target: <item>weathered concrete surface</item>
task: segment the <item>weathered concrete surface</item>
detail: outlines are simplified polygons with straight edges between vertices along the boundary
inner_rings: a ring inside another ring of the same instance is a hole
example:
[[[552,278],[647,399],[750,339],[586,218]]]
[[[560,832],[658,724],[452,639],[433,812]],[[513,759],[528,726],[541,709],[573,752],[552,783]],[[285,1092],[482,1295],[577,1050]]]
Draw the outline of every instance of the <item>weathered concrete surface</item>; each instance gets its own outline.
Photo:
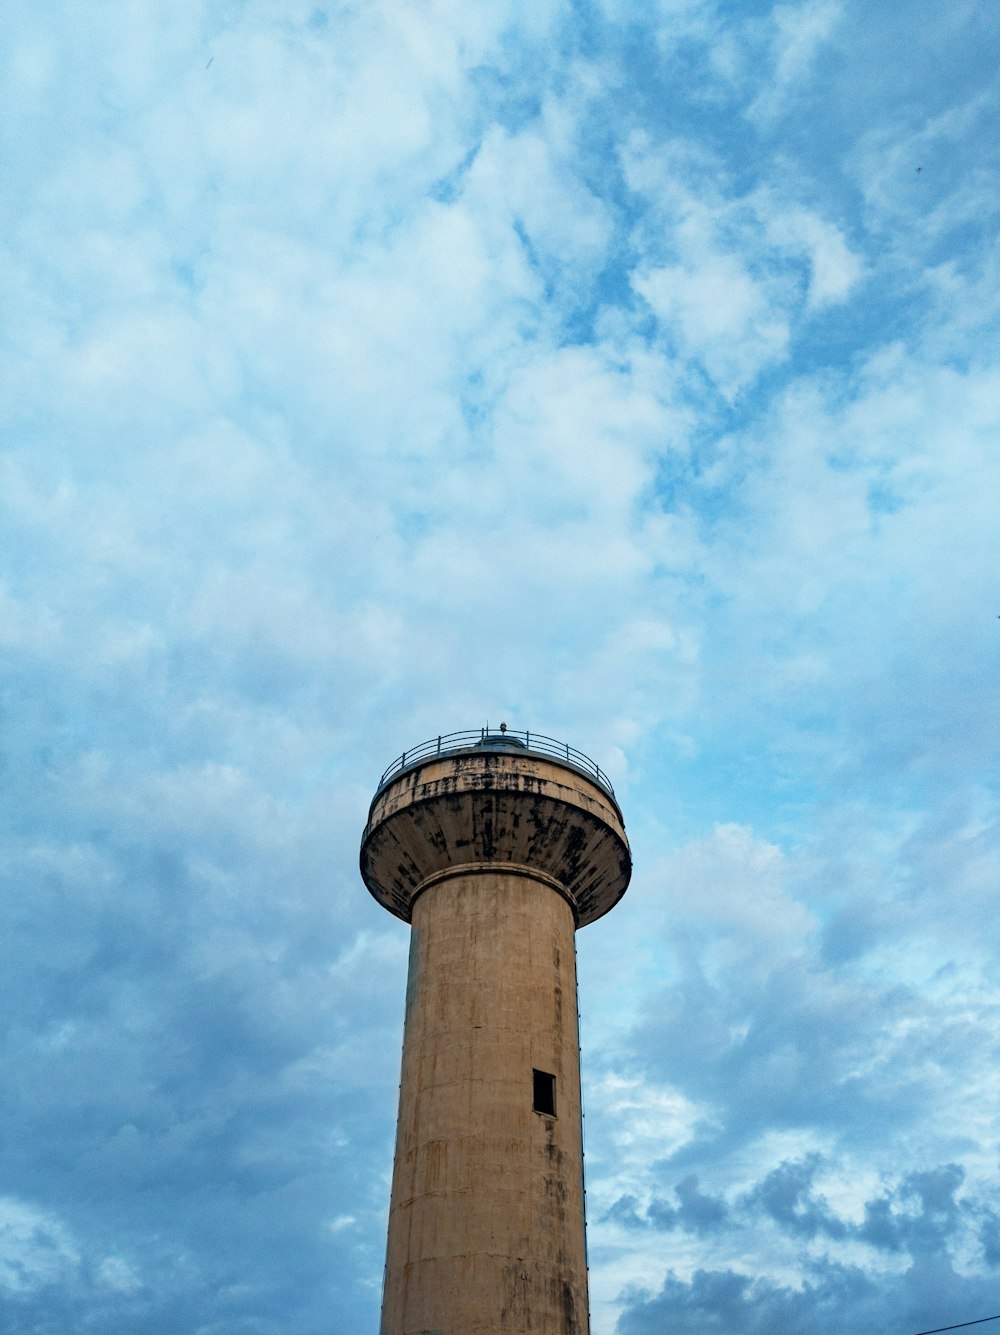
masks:
[[[532,753],[472,749],[425,763],[399,774],[375,797],[362,843],[361,868],[366,885],[379,902],[412,925],[399,1116],[390,1213],[381,1335],[587,1335],[589,1328],[585,1239],[574,928],[605,914],[625,892],[632,866],[620,812],[606,791],[570,767]],[[555,1116],[533,1110],[534,1070],[555,1076]]]
[[[608,912],[626,890],[632,866],[621,815],[613,799],[601,788],[571,768],[532,753],[472,751],[435,759],[405,772],[380,792],[373,803],[361,850],[361,874],[371,892],[387,909],[408,922],[413,900],[429,876],[472,863],[518,864],[550,877],[569,898],[579,927]]]
[[[488,873],[449,879],[429,888],[414,905],[400,1104],[390,1215],[382,1335],[494,1335],[503,1332],[585,1335],[589,1328],[585,1247],[574,926],[570,905],[550,888],[513,873]],[[556,1077],[556,1117],[539,1114],[532,1109],[532,1069],[544,1070]]]

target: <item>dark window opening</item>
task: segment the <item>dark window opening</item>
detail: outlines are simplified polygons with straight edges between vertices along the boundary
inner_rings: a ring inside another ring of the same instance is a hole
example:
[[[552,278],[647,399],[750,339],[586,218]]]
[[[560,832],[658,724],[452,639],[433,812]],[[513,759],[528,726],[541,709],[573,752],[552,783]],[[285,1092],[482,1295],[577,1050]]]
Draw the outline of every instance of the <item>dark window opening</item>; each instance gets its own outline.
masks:
[[[556,1113],[555,1090],[555,1076],[539,1070],[533,1069],[533,1110],[544,1115],[555,1117]]]

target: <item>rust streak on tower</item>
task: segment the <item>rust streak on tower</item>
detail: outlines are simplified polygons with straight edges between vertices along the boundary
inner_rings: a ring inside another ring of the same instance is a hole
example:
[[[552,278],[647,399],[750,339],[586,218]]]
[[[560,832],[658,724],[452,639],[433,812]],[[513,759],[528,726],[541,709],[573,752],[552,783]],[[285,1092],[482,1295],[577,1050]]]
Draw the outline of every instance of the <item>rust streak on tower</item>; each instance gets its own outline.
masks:
[[[607,778],[583,753],[546,738],[503,730],[441,737],[402,756],[384,775],[372,805],[361,848],[361,876],[379,903],[412,925],[398,1125],[390,1209],[381,1335],[587,1335],[589,1328],[584,1209],[575,929],[603,915],[622,897],[632,867],[622,817]]]

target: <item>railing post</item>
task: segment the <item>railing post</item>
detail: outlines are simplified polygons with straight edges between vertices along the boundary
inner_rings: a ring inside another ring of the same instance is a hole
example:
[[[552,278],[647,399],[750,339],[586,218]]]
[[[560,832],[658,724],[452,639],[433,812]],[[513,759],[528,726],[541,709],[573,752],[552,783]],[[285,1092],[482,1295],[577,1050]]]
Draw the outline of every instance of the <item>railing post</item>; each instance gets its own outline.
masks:
[[[438,735],[437,740],[437,754],[440,755],[441,749],[441,737],[442,736]]]

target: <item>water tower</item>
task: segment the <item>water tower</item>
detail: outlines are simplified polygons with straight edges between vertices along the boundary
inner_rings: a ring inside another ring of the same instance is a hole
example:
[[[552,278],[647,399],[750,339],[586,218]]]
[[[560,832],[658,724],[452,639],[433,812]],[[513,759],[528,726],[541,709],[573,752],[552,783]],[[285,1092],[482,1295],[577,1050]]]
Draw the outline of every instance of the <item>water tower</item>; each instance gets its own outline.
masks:
[[[569,745],[502,729],[449,734],[404,753],[382,776],[364,833],[360,861],[364,884],[385,908],[411,925],[400,1097],[380,1335],[586,1335],[589,1330],[575,944],[574,931],[607,913],[625,893],[632,867],[623,822],[610,783],[595,763]]]

